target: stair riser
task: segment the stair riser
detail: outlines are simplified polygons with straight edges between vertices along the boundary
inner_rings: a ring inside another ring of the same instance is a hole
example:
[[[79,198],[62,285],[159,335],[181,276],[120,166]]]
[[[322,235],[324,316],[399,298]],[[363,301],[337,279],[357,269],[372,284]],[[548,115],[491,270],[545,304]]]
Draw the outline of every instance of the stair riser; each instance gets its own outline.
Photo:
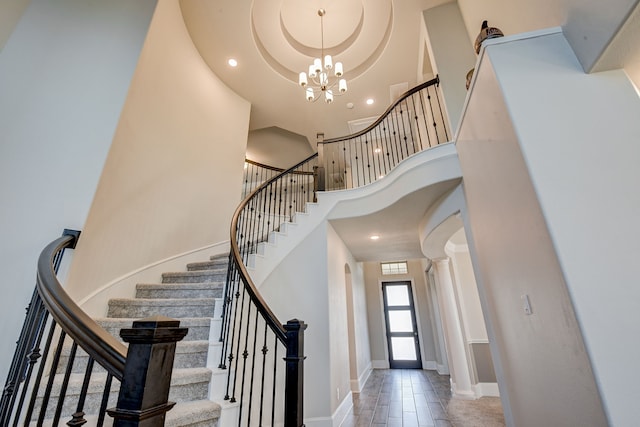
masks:
[[[210,289],[206,290],[196,289],[138,289],[136,292],[136,298],[160,299],[181,298],[218,298],[222,297],[222,289]]]
[[[208,377],[204,382],[181,385],[172,385],[169,394],[169,401],[181,402],[208,399]],[[61,425],[64,425],[67,421],[71,419],[71,415],[76,412],[79,387],[73,387],[78,390],[73,390],[71,385],[67,391],[62,410]],[[102,398],[102,393],[94,392],[88,392],[86,398],[84,408],[84,412],[88,414],[97,414],[99,410]],[[59,389],[54,388],[47,409],[45,418],[49,419],[54,417],[59,392]],[[107,408],[116,407],[119,385],[116,380],[114,381]],[[36,401],[36,410],[31,420],[37,420],[42,400],[40,396]]]
[[[178,306],[155,306],[112,305],[110,302],[108,313],[108,317],[121,318],[142,318],[159,315],[176,318],[187,317],[212,317],[214,314],[214,305],[206,306],[200,305],[188,306],[190,305]]]

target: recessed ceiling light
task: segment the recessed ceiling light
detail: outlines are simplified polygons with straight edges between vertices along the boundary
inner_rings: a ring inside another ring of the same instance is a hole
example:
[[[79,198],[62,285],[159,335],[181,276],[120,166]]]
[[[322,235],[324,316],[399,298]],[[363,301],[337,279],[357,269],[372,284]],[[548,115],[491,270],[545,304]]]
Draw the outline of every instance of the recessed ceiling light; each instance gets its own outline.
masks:
[[[346,108],[351,109],[352,109],[354,108],[354,104],[351,102],[350,102],[346,104]]]
[[[378,235],[371,235],[370,238],[371,240],[375,240],[374,241],[379,239],[381,237]]]
[[[232,67],[236,67],[238,64],[237,60],[236,60],[232,58],[228,60],[228,64]]]
[[[370,98],[366,100],[366,104],[368,105],[372,105],[374,102],[375,101],[371,98]]]

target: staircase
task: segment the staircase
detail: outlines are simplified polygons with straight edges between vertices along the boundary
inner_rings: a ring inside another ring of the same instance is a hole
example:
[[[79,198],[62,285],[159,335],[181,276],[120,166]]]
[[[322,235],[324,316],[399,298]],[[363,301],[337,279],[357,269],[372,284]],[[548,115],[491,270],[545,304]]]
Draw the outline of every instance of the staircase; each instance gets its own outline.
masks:
[[[227,271],[228,255],[213,256],[210,261],[187,264],[186,272],[171,272],[162,274],[161,284],[137,284],[135,298],[110,299],[106,318],[95,319],[98,323],[110,333],[119,338],[119,329],[130,328],[134,320],[155,315],[162,315],[180,320],[180,326],[190,328],[187,336],[177,344],[174,361],[169,400],[178,403],[168,412],[165,425],[169,427],[187,426],[202,427],[216,427],[220,416],[221,406],[209,400],[209,390],[212,372],[207,366],[208,355],[210,347],[210,336],[214,337],[212,347],[218,345],[220,310]],[[97,412],[106,375],[104,369],[95,365],[85,410],[88,414]],[[78,351],[66,396],[78,395],[82,385],[83,375],[88,358],[85,352]],[[57,377],[62,377],[69,356],[70,346],[64,349],[59,365]],[[117,386],[113,385],[109,400],[109,407],[114,407],[117,399]],[[65,422],[75,410],[70,404],[63,412]],[[50,408],[46,418],[52,418],[54,408]],[[95,424],[96,417],[88,417],[89,424]],[[71,396],[69,402],[76,402]]]

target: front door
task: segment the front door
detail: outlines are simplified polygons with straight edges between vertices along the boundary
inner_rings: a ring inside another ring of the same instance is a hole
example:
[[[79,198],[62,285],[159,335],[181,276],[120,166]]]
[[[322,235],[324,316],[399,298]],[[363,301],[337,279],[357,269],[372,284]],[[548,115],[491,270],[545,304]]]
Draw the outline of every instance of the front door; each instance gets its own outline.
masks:
[[[382,287],[390,364],[390,368],[417,369],[422,368],[418,337],[417,326],[411,284],[408,280],[400,282],[383,282]]]

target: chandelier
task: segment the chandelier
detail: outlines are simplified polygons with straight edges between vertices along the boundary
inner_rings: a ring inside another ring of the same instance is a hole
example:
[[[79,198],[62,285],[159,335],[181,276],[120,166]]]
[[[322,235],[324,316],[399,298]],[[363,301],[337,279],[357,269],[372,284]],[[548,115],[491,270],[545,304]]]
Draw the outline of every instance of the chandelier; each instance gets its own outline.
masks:
[[[343,74],[343,66],[341,62],[333,63],[331,55],[324,55],[324,35],[323,18],[326,12],[324,9],[319,9],[318,14],[321,20],[321,57],[314,59],[313,63],[309,66],[308,75],[304,72],[300,72],[299,77],[299,85],[305,89],[305,95],[307,100],[314,103],[323,94],[326,103],[331,103],[334,98],[334,94],[333,89],[337,86],[338,91],[335,95],[343,95],[347,90],[347,83],[345,79],[341,78]],[[330,74],[333,70],[333,75]]]

